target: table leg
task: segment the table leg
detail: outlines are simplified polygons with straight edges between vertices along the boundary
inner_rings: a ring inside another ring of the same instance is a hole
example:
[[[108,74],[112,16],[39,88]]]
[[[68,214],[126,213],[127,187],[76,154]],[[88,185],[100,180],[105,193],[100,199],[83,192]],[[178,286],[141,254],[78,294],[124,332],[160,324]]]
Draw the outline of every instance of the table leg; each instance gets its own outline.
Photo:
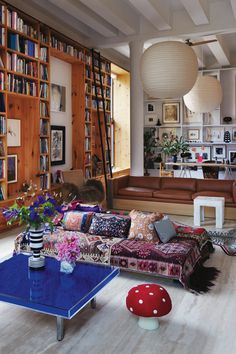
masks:
[[[201,221],[204,222],[204,206],[201,206],[200,209],[200,223]]]
[[[90,304],[91,308],[95,309],[96,307],[96,297],[94,297],[90,302]]]
[[[60,341],[64,338],[64,319],[61,317],[57,316],[56,318],[57,324],[57,340]]]
[[[223,227],[224,219],[224,210],[222,206],[216,206],[216,213],[215,211],[216,219],[216,228],[221,228]]]
[[[199,205],[195,204],[194,205],[194,225],[196,226],[200,226],[200,222],[201,218],[200,217],[201,207]]]

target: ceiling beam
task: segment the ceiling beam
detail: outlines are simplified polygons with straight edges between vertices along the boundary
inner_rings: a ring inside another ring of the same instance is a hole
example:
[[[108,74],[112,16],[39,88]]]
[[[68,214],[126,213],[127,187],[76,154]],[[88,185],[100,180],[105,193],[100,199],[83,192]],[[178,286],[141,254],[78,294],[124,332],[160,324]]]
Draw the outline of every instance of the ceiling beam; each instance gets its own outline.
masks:
[[[216,36],[212,35],[213,36],[204,37],[204,40],[211,39],[215,39],[218,41],[211,43],[209,43],[207,44],[210,49],[212,53],[215,57],[218,62],[222,67],[226,66],[230,66],[230,57],[229,52],[223,41],[222,37],[220,35]]]
[[[126,35],[132,35],[136,33],[138,29],[138,19],[136,15],[132,12],[130,7],[124,2],[120,0],[119,1],[115,0],[80,0],[85,6],[89,8],[101,17],[107,21],[115,27],[122,33]]]
[[[150,1],[151,0],[129,0],[129,1],[146,19],[157,29],[161,31],[162,30],[166,30],[171,29],[171,26],[157,9]]]
[[[185,8],[192,20],[194,24],[198,26],[199,25],[209,24],[209,20],[207,16],[206,11],[203,7],[203,6],[200,0],[181,0],[181,2]]]
[[[87,8],[81,4],[77,2],[75,4],[73,1],[67,0],[49,0],[49,2],[58,7],[74,18],[75,18],[105,37],[112,37],[116,35],[117,31],[108,24],[106,25],[105,26],[104,21],[99,20],[95,14]]]
[[[204,59],[203,51],[201,47],[202,46],[193,46],[192,48],[194,51],[197,57],[198,63],[199,68],[203,68],[207,66],[206,65]]]

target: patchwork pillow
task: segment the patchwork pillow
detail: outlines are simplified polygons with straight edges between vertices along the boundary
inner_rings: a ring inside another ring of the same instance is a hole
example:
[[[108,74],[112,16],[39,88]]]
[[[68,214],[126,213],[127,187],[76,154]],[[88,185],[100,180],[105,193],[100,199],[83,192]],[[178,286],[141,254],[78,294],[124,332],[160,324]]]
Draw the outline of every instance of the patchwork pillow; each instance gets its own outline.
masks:
[[[91,219],[92,219],[94,213],[90,212],[71,211],[64,213],[63,221],[63,225],[64,229],[71,231],[76,231],[87,232],[91,223]]]
[[[129,232],[130,224],[131,221],[129,216],[123,216],[111,214],[101,214],[95,213],[92,219],[92,220],[88,233],[90,234],[103,236],[114,237],[123,238],[127,238]]]
[[[154,226],[159,238],[163,243],[166,243],[170,241],[173,237],[177,236],[175,228],[173,224],[169,218],[168,217],[164,217],[163,219],[154,223]]]
[[[145,213],[140,211],[132,210],[129,215],[130,215],[131,219],[131,225],[129,234],[128,239],[142,240],[145,241],[150,242],[154,242],[152,241],[158,242],[160,241],[157,236],[154,226],[154,222],[162,219],[163,218],[163,214],[157,212],[153,213]]]

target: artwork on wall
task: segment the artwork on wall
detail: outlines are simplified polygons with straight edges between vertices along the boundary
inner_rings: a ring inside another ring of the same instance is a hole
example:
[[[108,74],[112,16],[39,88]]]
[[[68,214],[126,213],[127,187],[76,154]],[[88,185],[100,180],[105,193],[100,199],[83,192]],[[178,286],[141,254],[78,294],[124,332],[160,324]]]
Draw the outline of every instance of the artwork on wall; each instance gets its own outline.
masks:
[[[153,114],[148,114],[150,115],[145,115],[145,126],[153,126],[157,125],[157,115]]]
[[[197,123],[202,123],[202,115],[201,113],[197,113],[193,112],[190,110],[184,105],[184,123],[190,123],[188,124]]]
[[[212,154],[213,156],[211,157],[219,159],[224,159],[225,157],[225,152],[226,154],[225,147],[224,145],[214,145],[213,148],[213,154]]]
[[[8,119],[7,122],[7,146],[10,147],[17,147],[21,146],[21,121],[18,119]]]
[[[51,111],[56,112],[66,112],[66,88],[63,86],[62,86],[55,84],[52,83],[51,86]]]
[[[187,134],[187,138],[189,141],[193,141],[200,140],[200,130],[198,129],[188,129]]]
[[[180,107],[179,102],[173,102],[169,103],[163,103],[163,123],[169,124],[170,123],[179,123],[180,121],[179,109]]]
[[[202,160],[210,160],[211,158],[211,150],[210,146],[199,146],[195,147],[190,147],[190,152],[192,156],[190,160],[190,161],[194,162]]]
[[[232,141],[235,142],[236,142],[236,128],[233,128],[232,131]]]
[[[60,165],[65,164],[65,126],[58,126],[52,125],[51,128],[51,165]]]
[[[224,140],[224,128],[222,127],[213,127],[215,128],[209,127],[211,128],[206,128],[206,141],[209,142],[223,142]]]
[[[236,151],[229,151],[229,163],[232,164],[236,164]]]
[[[8,183],[13,183],[17,182],[17,155],[8,155],[7,160],[7,175]]]
[[[155,102],[148,102],[147,105],[146,109],[147,113],[155,113],[156,111]]]

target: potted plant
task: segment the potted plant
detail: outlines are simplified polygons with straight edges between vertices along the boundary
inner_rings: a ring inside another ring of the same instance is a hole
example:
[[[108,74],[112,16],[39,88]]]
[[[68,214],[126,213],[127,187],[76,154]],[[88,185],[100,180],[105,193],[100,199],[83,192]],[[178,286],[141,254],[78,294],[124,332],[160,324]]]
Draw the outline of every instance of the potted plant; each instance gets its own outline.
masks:
[[[54,198],[51,195],[47,194],[45,195],[40,195],[28,206],[24,204],[24,198],[18,198],[15,203],[11,206],[7,208],[2,208],[2,213],[6,220],[8,225],[12,225],[13,223],[24,224],[26,225],[26,230],[29,231],[30,237],[30,247],[33,253],[33,256],[29,258],[29,266],[32,268],[42,268],[45,263],[44,257],[40,256],[40,251],[43,247],[43,236],[46,223],[52,230],[53,226],[52,218],[59,212],[60,212],[60,208],[57,204]],[[34,197],[34,192],[31,196],[31,198]]]
[[[173,162],[176,162],[179,153],[185,153],[189,151],[189,145],[184,139],[182,135],[179,139],[178,137],[171,134],[170,137],[167,136],[163,138],[162,145],[161,143],[162,149],[162,151],[168,156],[173,156]]]
[[[150,129],[144,133],[144,161],[145,175],[149,175],[148,170],[148,168],[154,168],[154,159],[153,148],[157,147],[157,139],[155,136],[155,129]]]

